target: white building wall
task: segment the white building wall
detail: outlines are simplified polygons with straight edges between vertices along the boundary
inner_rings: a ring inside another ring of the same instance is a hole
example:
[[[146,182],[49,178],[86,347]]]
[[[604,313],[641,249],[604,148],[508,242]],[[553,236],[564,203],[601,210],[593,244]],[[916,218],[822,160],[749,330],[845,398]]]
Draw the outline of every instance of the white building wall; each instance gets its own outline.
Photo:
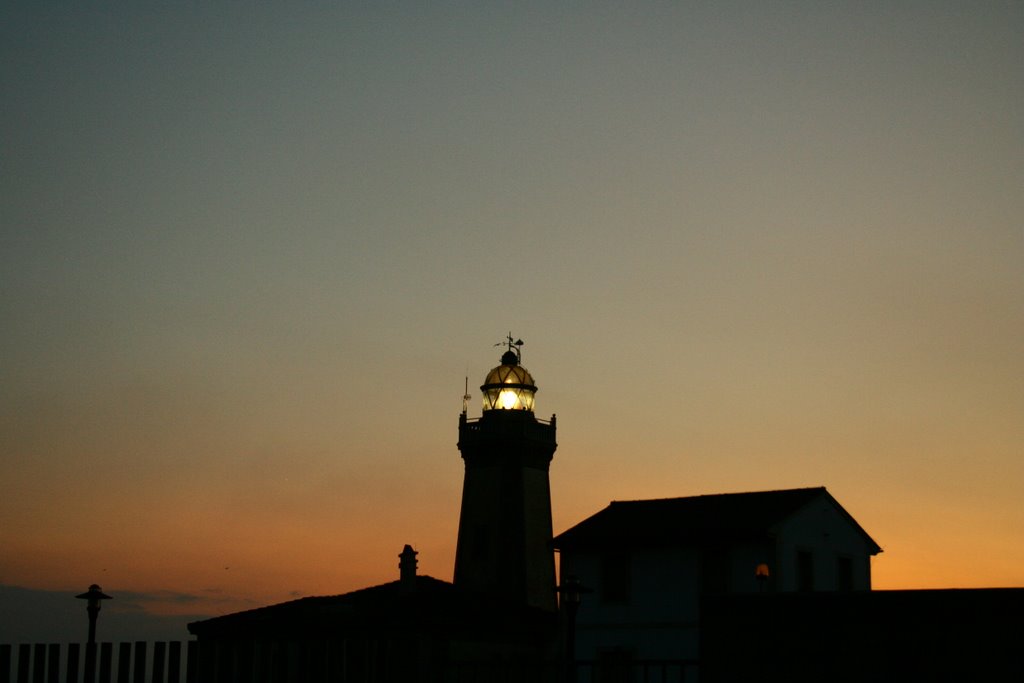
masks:
[[[625,650],[632,659],[660,660],[697,659],[699,643],[699,608],[704,582],[702,572],[708,567],[701,549],[695,546],[635,549],[630,555],[630,582],[627,602],[608,602],[602,596],[602,554],[597,551],[561,553],[561,578],[575,574],[592,593],[584,594],[577,618],[577,657],[582,660],[598,660],[602,651]],[[870,590],[870,545],[850,521],[825,495],[779,525],[773,536],[758,541],[736,542],[726,546],[728,563],[722,567],[730,573],[724,589],[731,593],[788,592],[797,590],[797,559],[799,551],[810,551],[814,560],[814,585],[816,590],[837,590],[837,557],[850,557],[854,590]],[[756,577],[755,570],[759,563],[769,564],[771,579],[763,585]]]
[[[837,569],[839,557],[849,557],[852,563],[853,581],[853,590],[869,590],[871,586],[870,567],[870,548],[864,537],[825,496],[790,517],[777,531],[777,562],[776,591],[798,591],[798,556],[801,550],[810,552],[813,558],[814,576],[814,589],[828,591],[839,589]]]
[[[561,558],[562,577],[574,575],[593,592],[584,594],[577,617],[577,657],[586,660],[598,659],[602,651],[625,649],[634,659],[695,659],[697,655],[697,636],[700,590],[700,555],[694,548],[643,549],[630,554],[630,582],[627,601],[609,603],[602,595],[602,556],[598,554],[563,554]]]

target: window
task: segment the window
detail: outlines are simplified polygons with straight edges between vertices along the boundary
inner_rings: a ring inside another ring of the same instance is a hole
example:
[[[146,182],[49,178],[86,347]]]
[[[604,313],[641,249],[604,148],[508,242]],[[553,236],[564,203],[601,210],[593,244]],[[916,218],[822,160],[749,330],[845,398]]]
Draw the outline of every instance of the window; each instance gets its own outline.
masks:
[[[853,563],[852,558],[841,556],[837,558],[836,573],[836,589],[839,591],[849,592],[854,590],[853,567]]]
[[[814,560],[812,552],[808,550],[800,550],[797,554],[797,591],[813,591],[815,588],[814,575]]]
[[[601,597],[604,602],[613,603],[624,603],[629,601],[631,577],[629,554],[624,552],[606,554],[602,559],[601,576]]]
[[[630,683],[633,679],[632,672],[634,659],[632,651],[619,647],[610,648],[602,648],[598,650],[595,670],[591,674],[591,680],[595,680],[601,683]]]

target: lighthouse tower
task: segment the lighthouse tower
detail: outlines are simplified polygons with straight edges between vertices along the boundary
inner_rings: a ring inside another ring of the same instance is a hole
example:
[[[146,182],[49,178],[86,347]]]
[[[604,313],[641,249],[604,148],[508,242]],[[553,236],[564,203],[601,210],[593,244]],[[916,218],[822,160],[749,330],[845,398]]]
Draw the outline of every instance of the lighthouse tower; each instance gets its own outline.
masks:
[[[460,417],[458,447],[466,465],[454,573],[454,585],[469,591],[483,593],[512,603],[554,611],[556,607],[550,488],[548,476],[549,466],[557,446],[555,416],[548,422],[534,416],[534,401],[537,388],[531,375],[520,363],[522,341],[514,342],[510,335],[500,364],[489,372],[481,389],[483,396],[483,412],[479,419],[470,419],[464,409]]]

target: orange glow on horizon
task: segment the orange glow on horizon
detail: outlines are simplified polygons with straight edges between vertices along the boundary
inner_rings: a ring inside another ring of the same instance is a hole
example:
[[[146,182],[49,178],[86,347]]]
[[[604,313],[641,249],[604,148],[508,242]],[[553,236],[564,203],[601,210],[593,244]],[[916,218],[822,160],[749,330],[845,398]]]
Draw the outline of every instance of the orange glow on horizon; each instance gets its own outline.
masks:
[[[169,3],[166,12],[108,12],[80,3],[7,3],[0,31],[5,60],[0,248],[0,583],[80,593],[90,584],[148,595],[152,610],[224,610],[392,581],[405,542],[419,551],[420,572],[451,580],[464,470],[456,445],[464,394],[474,420],[487,400],[475,389],[502,360],[494,343],[510,328],[525,339],[518,406],[533,409],[535,379],[543,418],[556,413],[558,446],[550,472],[555,534],[618,500],[824,486],[885,550],[873,563],[875,588],[1024,586],[1024,319],[1021,11],[1018,3],[816,3],[812,12],[790,3],[610,3],[599,12],[541,3],[529,9],[477,2],[457,12],[442,3],[318,3],[299,12],[283,4]]]

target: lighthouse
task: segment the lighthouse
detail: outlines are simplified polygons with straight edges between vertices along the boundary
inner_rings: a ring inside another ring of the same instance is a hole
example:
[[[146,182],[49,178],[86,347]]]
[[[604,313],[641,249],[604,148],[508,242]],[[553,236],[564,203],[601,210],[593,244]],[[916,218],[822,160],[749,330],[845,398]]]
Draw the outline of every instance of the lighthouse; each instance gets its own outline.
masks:
[[[537,387],[531,374],[521,363],[522,341],[515,341],[510,334],[500,363],[488,373],[481,388],[483,402],[481,418],[469,419],[465,407],[460,417],[458,448],[465,463],[465,470],[454,574],[454,585],[464,590],[507,602],[552,611],[556,610],[555,571],[554,567],[549,469],[556,447],[556,419],[540,420],[534,414]]]

